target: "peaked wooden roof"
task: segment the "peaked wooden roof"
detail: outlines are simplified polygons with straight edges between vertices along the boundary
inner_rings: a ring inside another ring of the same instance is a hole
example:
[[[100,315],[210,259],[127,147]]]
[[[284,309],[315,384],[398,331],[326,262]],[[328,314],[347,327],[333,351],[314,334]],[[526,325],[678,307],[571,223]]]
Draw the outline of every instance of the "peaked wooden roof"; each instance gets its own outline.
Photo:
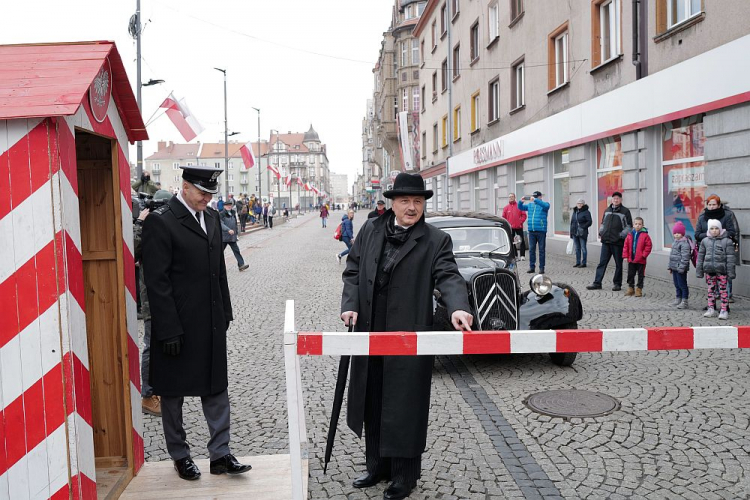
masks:
[[[113,41],[96,41],[68,43],[12,45],[0,45],[0,120],[72,115],[76,113],[93,81],[107,57],[109,57],[113,80],[112,97],[118,109],[128,137],[131,142],[148,139],[144,123],[119,53]]]

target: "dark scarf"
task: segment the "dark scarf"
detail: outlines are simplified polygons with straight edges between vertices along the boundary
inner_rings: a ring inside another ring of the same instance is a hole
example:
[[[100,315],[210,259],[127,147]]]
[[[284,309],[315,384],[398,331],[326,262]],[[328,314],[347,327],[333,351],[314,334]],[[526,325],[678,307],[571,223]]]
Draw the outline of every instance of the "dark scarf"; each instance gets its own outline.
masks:
[[[390,280],[390,275],[396,262],[404,243],[409,239],[413,226],[406,228],[399,227],[395,225],[395,216],[393,216],[387,221],[385,235],[386,240],[381,261],[381,267],[378,273],[375,286],[379,289],[386,285]]]
[[[706,222],[711,219],[715,219],[721,221],[725,215],[725,211],[722,204],[718,208],[710,211],[707,207],[704,212],[706,218]]]

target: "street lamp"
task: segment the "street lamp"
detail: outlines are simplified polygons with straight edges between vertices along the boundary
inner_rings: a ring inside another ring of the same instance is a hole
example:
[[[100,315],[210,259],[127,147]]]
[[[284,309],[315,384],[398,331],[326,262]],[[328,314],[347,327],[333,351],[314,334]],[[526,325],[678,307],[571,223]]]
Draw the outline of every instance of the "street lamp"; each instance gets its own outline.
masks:
[[[224,199],[227,200],[229,195],[228,172],[228,136],[227,113],[227,80],[226,69],[217,68],[215,67],[214,69],[223,73],[224,81],[224,105],[225,125],[225,129],[224,133],[225,137],[225,153],[224,157],[225,161],[225,166],[224,170],[225,176],[224,180],[225,182],[225,188]]]
[[[251,108],[256,111],[258,115],[258,143],[257,141],[258,147],[258,180],[259,184],[258,191],[258,198],[262,201],[262,186],[261,167],[260,162],[262,157],[260,144],[261,139],[260,116],[260,109],[253,107]]]
[[[280,151],[277,151],[277,147],[273,147],[277,160],[277,186],[278,198],[277,203],[279,203],[281,199],[280,190],[281,179],[280,178],[281,169],[280,171],[281,164],[281,160]],[[270,129],[270,132],[276,132],[276,140],[274,144],[278,144],[279,140],[279,131],[276,129]],[[270,185],[269,183],[269,199],[270,197]]]
[[[144,83],[140,86],[145,87],[160,84],[165,82],[165,80],[159,79],[151,79],[146,83]]]

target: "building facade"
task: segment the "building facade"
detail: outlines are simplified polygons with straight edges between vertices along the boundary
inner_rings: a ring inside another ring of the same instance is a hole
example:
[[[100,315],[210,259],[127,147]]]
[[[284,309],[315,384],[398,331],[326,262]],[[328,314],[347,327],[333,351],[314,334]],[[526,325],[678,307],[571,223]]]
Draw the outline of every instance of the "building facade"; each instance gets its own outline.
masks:
[[[634,216],[643,216],[656,247],[648,269],[661,276],[672,242],[671,228],[680,220],[691,235],[708,196],[715,193],[735,212],[741,230],[750,235],[750,201],[740,194],[750,183],[750,66],[738,63],[750,48],[750,3],[739,0],[718,3],[695,0],[660,0],[634,3],[630,0],[607,0],[588,2],[555,2],[430,0],[414,32],[427,51],[420,72],[420,85],[427,97],[421,116],[423,175],[437,194],[431,208],[443,203],[452,209],[500,213],[509,193],[528,194],[539,189],[552,205],[549,216],[549,249],[562,253],[567,243],[571,210],[580,196],[588,202],[595,220],[600,220],[613,191],[621,191]],[[750,238],[742,236],[736,293],[750,294]],[[589,244],[596,256],[597,234],[592,231]]]
[[[331,203],[344,204],[349,203],[349,191],[348,176],[345,174],[331,174]]]
[[[311,125],[308,131],[304,133],[271,134],[270,139],[271,151],[269,157],[270,164],[281,173],[281,178],[277,179],[275,175],[270,175],[271,185],[271,196],[275,198],[274,204],[278,207],[295,207],[299,205],[307,208],[318,205],[331,193],[330,172],[326,145],[321,142],[318,134]],[[291,179],[287,187],[287,177],[291,173]],[[309,191],[304,185],[310,186]],[[317,188],[317,193],[311,187]]]
[[[162,189],[175,193],[180,190],[182,171],[179,166],[194,166],[199,164],[198,156],[201,146],[200,142],[193,144],[177,144],[172,142],[160,141],[157,144],[157,151],[144,160],[144,170],[150,172],[153,181],[160,184]]]

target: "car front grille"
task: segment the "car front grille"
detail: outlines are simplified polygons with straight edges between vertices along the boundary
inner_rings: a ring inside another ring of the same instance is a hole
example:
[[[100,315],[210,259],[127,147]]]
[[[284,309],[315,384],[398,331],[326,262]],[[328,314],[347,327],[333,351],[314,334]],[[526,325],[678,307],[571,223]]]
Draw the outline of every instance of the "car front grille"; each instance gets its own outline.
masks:
[[[513,330],[517,328],[518,298],[515,279],[512,274],[503,272],[488,272],[474,277],[472,284],[476,315],[476,325],[482,330]]]

